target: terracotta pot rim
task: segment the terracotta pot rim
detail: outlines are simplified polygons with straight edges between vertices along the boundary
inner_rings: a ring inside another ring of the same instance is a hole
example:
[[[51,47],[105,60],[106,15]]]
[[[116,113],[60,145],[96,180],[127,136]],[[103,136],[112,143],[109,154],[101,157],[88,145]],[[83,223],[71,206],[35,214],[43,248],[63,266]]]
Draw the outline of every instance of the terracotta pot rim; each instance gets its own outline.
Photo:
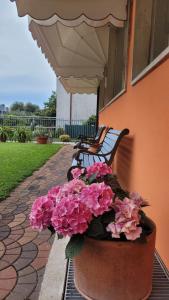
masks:
[[[86,236],[85,235],[85,240],[87,240],[92,242],[96,242],[100,244],[100,245],[107,244],[107,245],[112,244],[114,245],[115,243],[118,247],[118,245],[122,246],[121,245],[125,246],[126,244],[127,248],[129,246],[134,246],[132,245],[136,244],[140,243],[141,244],[139,239],[132,241],[131,240],[121,241],[117,239],[115,240],[101,240]],[[151,219],[147,217],[148,220],[150,224],[151,229],[152,227],[152,232],[146,236],[147,241],[148,240],[151,239],[152,235],[156,234],[156,225]]]

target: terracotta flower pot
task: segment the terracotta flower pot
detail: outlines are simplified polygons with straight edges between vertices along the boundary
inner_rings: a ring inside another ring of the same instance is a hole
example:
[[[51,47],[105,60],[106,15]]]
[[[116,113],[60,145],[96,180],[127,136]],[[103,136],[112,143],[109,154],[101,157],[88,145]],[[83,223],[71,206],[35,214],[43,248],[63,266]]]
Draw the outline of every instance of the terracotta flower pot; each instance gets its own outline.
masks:
[[[156,233],[155,224],[151,221],[150,221],[153,231],[147,238],[147,243],[142,243],[137,241],[133,242],[103,241],[95,240],[90,238],[86,238],[84,247],[80,254],[74,258],[74,279],[76,288],[85,299],[100,300],[138,300],[147,299],[151,292],[152,286],[152,278],[153,262],[155,246],[155,231]]]
[[[7,138],[7,135],[2,133],[0,136],[0,141],[2,142],[6,142]]]
[[[46,136],[38,136],[36,139],[37,143],[40,144],[47,144],[48,137]]]

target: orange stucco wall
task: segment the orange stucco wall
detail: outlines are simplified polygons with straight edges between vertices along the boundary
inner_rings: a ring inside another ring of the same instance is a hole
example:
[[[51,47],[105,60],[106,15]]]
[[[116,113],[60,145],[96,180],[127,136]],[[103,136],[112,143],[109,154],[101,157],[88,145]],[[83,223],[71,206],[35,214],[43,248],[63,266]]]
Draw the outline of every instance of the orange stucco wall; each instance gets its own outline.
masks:
[[[123,186],[131,191],[137,191],[148,200],[151,206],[145,209],[146,213],[157,223],[157,240],[156,247],[164,262],[169,269],[169,59],[165,60],[156,68],[134,86],[131,85],[132,52],[133,46],[134,26],[131,25],[129,48],[128,77],[126,92],[119,98],[101,112],[99,118],[100,124],[110,125],[117,129],[121,129],[126,127],[130,129],[130,136],[123,141],[117,154],[114,168]],[[132,21],[131,23],[134,24],[134,17],[135,1],[134,1]]]

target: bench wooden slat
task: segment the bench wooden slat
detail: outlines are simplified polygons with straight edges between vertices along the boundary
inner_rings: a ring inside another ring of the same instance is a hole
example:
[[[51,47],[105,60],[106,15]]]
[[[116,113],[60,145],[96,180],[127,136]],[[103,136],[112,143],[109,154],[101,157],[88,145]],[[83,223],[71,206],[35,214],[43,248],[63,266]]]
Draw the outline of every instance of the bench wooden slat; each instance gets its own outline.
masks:
[[[85,167],[89,165],[89,156],[85,154],[83,156],[83,162]]]
[[[110,127],[109,132],[114,134],[121,135],[119,134],[123,131],[119,130],[116,130],[112,128],[111,129]]]
[[[106,135],[105,140],[115,140],[116,141],[117,140],[119,136],[112,133],[111,134],[109,133],[107,134]]]
[[[95,162],[100,162],[100,160],[98,156],[94,155],[94,158]]]
[[[112,145],[109,145],[105,143],[103,144],[99,152],[97,153],[103,153],[104,154],[112,151],[113,148],[115,144],[115,142],[112,142]]]
[[[99,158],[101,162],[105,162],[105,158],[103,157],[99,157]]]
[[[94,164],[94,157],[91,155],[89,155],[89,164],[92,165]]]

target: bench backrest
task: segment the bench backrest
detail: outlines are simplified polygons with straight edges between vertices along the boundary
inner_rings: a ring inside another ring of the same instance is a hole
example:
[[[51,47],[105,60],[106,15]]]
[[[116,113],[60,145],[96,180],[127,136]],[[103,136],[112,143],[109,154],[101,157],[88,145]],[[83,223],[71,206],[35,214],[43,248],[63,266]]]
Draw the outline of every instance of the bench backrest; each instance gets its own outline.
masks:
[[[116,130],[112,128],[109,128],[109,129],[105,135],[105,136],[99,151],[98,150],[98,154],[106,155],[105,156],[105,158],[108,164],[111,164],[113,160],[115,154],[118,146],[123,136],[128,134],[129,132],[129,130],[127,129],[120,130]]]
[[[97,133],[95,137],[95,141],[98,142],[99,142],[100,139],[103,133],[103,132],[106,128],[106,126],[101,126],[100,128],[99,126]]]

